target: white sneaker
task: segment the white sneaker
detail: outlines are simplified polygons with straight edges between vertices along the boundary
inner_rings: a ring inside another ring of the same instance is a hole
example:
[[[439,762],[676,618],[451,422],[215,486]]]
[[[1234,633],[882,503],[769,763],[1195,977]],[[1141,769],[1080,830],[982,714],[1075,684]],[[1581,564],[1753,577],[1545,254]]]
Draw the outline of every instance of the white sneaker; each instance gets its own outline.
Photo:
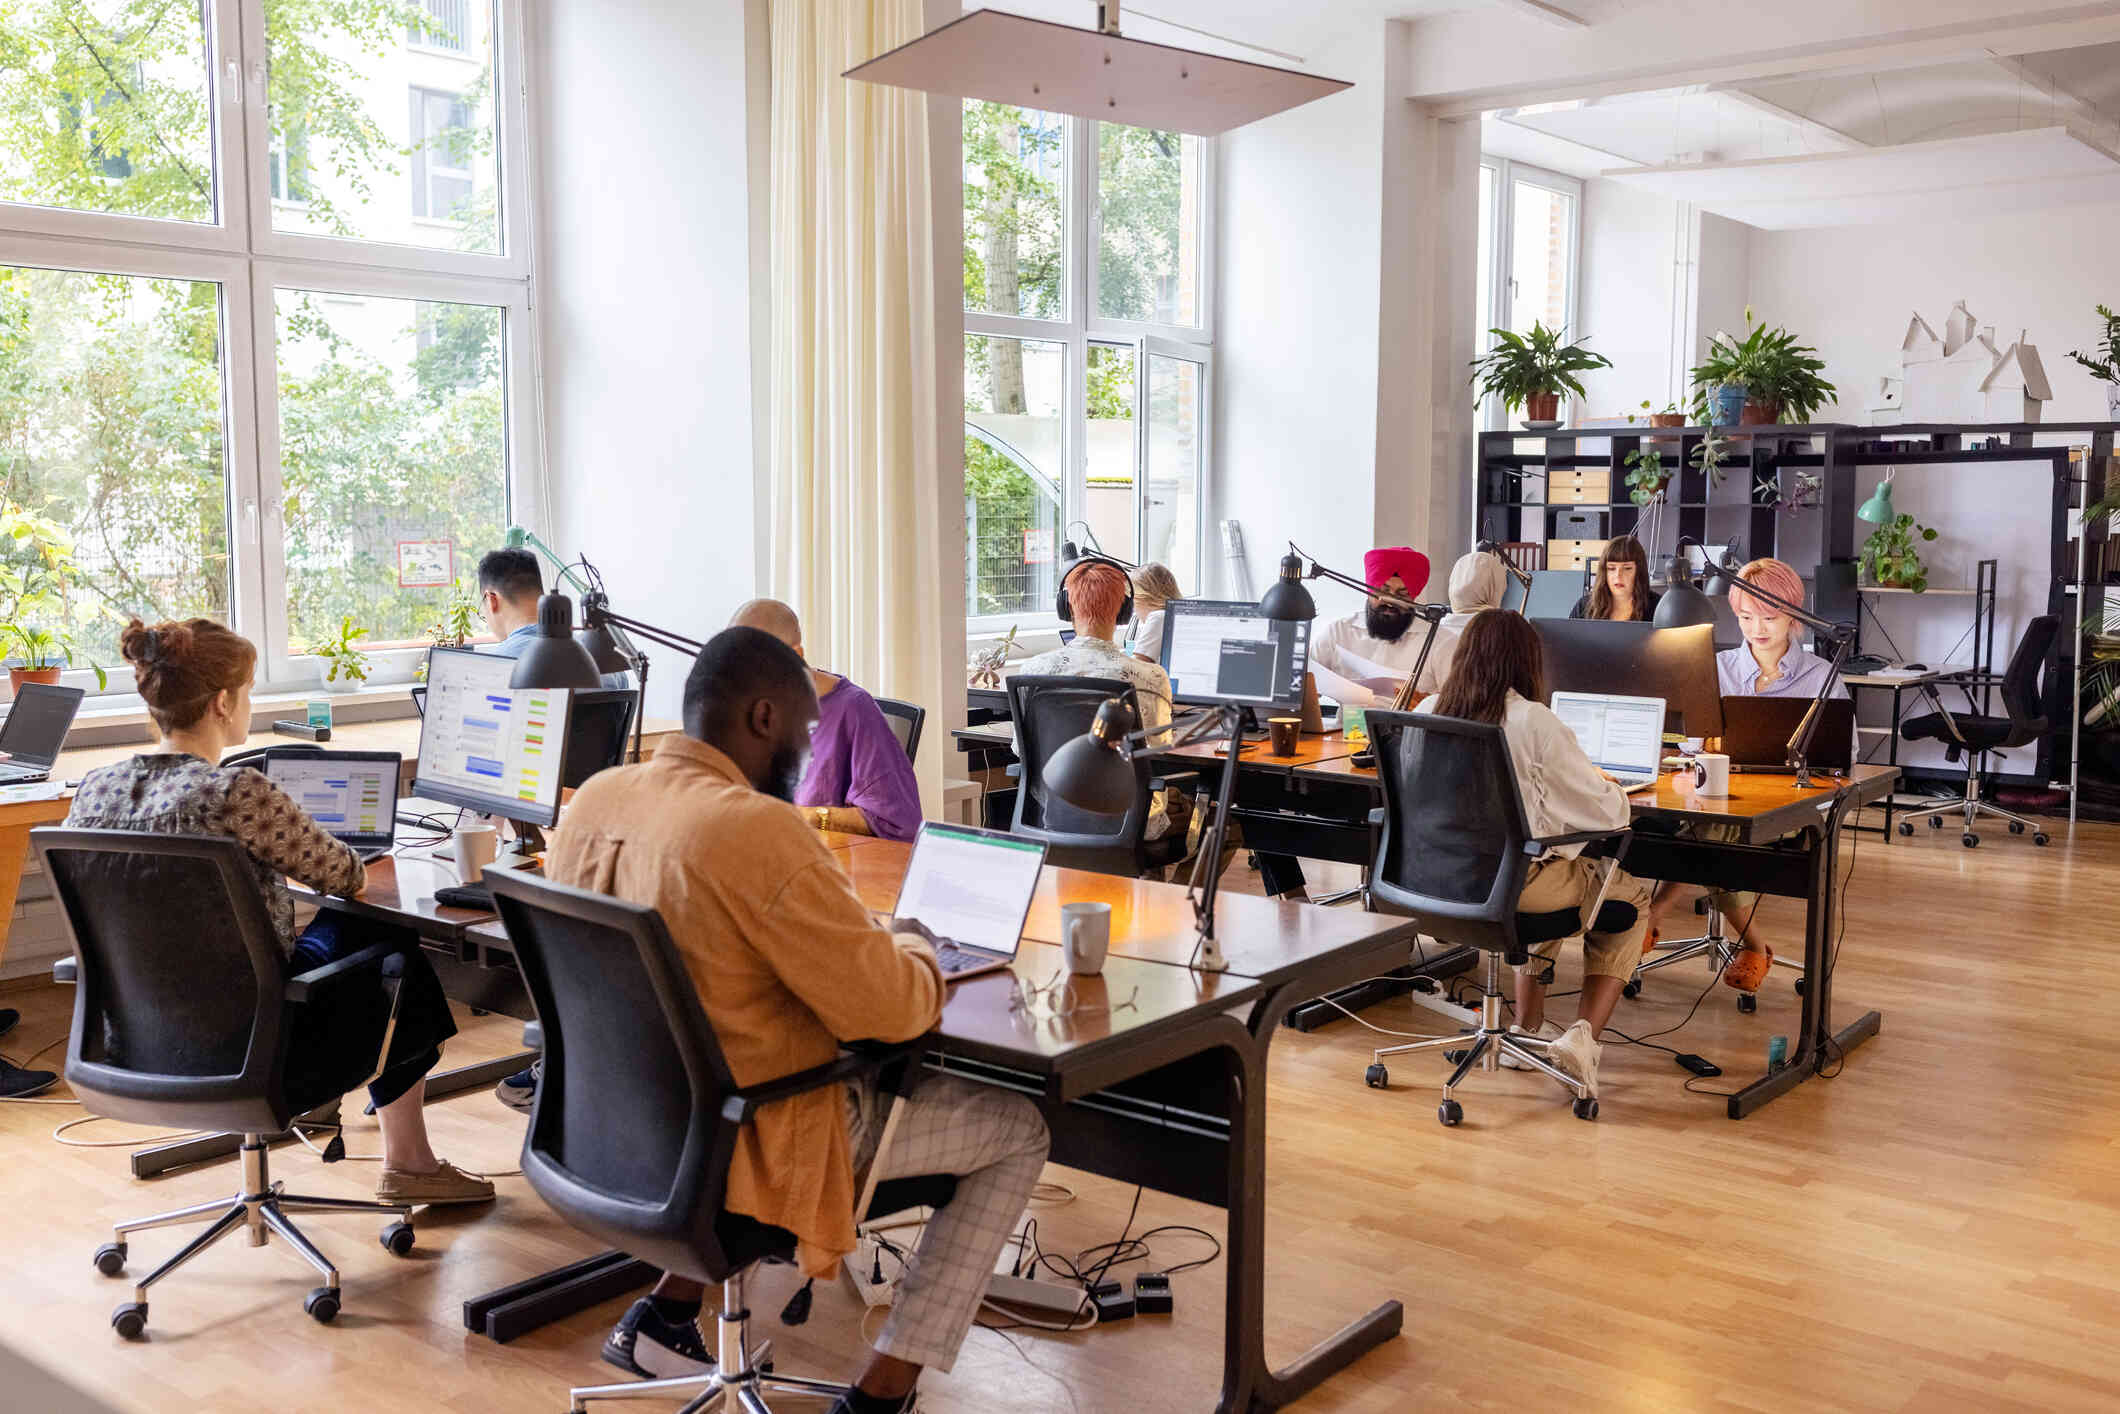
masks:
[[[1536,1033],[1528,1032],[1519,1025],[1511,1024],[1508,1029],[1508,1035],[1521,1037],[1535,1035],[1538,1039],[1557,1040],[1563,1033],[1561,1028],[1549,1019],[1543,1022]],[[1501,1053],[1499,1063],[1502,1067],[1522,1071],[1529,1071],[1534,1068],[1505,1049]]]
[[[1577,1019],[1548,1050],[1548,1058],[1558,1069],[1582,1082],[1591,1098],[1598,1095],[1598,1070],[1602,1046],[1594,1039],[1588,1022]]]

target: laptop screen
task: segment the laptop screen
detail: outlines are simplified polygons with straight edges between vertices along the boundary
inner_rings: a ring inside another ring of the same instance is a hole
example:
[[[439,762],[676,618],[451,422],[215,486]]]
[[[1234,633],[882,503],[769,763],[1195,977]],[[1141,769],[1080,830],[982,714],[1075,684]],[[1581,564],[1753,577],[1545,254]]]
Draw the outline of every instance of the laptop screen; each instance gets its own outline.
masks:
[[[1662,698],[1554,692],[1551,709],[1572,729],[1592,763],[1614,774],[1655,775],[1661,764],[1665,704]]]
[[[272,756],[266,762],[266,776],[298,804],[328,833],[348,844],[365,846],[389,843],[393,838],[401,758],[393,753],[308,756]]]
[[[84,689],[25,683],[18,692],[4,725],[0,725],[0,761],[49,770],[61,750],[84,695]]]
[[[907,868],[895,909],[896,918],[917,920],[939,938],[1009,957],[1015,954],[1045,858],[1044,844],[1000,833],[931,823],[923,825]]]

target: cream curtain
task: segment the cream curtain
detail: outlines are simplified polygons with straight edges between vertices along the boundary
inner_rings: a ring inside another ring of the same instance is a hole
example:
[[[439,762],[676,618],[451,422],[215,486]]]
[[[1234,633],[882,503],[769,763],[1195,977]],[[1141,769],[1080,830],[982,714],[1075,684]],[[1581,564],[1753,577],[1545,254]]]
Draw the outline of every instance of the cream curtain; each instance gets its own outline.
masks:
[[[927,100],[920,93],[841,79],[843,70],[922,34],[922,0],[772,0],[771,217],[772,355],[770,389],[772,548],[769,583],[802,617],[812,663],[838,671],[880,696],[903,698],[929,707],[929,726],[917,766],[929,815],[939,811],[946,718],[934,698],[943,679],[941,654],[934,262]]]

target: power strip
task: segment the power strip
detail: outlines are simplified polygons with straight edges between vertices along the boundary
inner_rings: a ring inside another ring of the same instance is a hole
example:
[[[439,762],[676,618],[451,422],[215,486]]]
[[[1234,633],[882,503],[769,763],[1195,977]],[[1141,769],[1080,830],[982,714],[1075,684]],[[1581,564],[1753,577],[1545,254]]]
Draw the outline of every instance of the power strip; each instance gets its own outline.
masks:
[[[863,1233],[858,1237],[856,1251],[843,1259],[844,1268],[852,1284],[868,1308],[893,1304],[898,1281],[903,1272],[903,1262],[896,1254],[884,1250],[875,1237]],[[875,1279],[879,1264],[884,1279],[880,1282]]]
[[[1086,1297],[1081,1287],[1009,1275],[998,1271],[990,1277],[987,1293],[988,1299],[1028,1309],[1042,1311],[1064,1320],[1077,1318],[1083,1312]]]

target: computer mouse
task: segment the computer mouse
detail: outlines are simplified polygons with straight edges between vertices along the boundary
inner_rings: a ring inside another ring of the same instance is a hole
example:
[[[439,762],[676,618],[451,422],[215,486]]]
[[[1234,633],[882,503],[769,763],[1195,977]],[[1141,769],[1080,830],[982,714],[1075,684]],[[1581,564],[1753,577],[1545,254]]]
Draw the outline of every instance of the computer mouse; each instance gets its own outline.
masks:
[[[1915,672],[1924,672],[1928,670],[1928,664],[1917,662],[1910,662],[1903,665],[1905,670]]]

